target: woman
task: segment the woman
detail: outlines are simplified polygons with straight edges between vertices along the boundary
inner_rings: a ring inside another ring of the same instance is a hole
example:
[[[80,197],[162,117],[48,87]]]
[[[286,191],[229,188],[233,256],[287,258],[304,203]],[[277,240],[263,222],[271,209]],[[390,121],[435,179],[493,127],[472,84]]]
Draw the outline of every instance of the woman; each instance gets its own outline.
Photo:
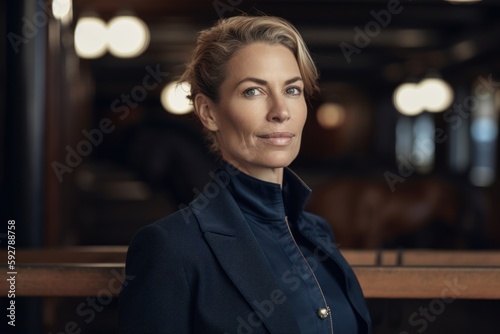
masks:
[[[189,206],[139,231],[132,240],[127,256],[126,273],[133,278],[124,286],[119,299],[119,326],[122,333],[335,333],[370,333],[371,323],[362,292],[353,272],[336,247],[331,229],[325,220],[303,210],[311,190],[287,167],[298,154],[307,111],[306,99],[317,91],[317,71],[304,43],[295,28],[282,19],[271,17],[251,17],[241,16],[220,21],[212,28],[201,32],[193,56],[181,80],[189,82],[195,111],[207,131],[213,147],[222,159],[221,167],[210,182]]]

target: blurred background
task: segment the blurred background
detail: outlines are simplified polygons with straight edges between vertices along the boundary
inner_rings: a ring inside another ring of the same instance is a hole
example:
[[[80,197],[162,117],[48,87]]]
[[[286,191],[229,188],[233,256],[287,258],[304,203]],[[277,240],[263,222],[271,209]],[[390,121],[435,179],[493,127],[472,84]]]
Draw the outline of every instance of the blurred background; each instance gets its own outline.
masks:
[[[184,99],[186,87],[174,85],[191,53],[199,31],[212,25],[216,20],[242,14],[281,16],[294,24],[305,40],[320,71],[321,96],[311,102],[300,155],[291,166],[313,190],[308,209],[329,219],[341,248],[374,249],[500,249],[500,200],[498,126],[500,103],[500,1],[390,0],[315,0],[311,1],[195,0],[174,1],[144,0],[10,0],[0,4],[4,42],[0,55],[0,98],[3,106],[0,121],[0,157],[1,221],[17,220],[17,247],[32,248],[83,245],[127,245],[136,230],[186,205],[204,185],[218,162],[209,154],[198,122]],[[372,305],[375,323],[382,333],[408,327],[402,309],[413,311],[419,307],[392,301]],[[75,306],[65,307],[69,314],[57,309],[69,301],[50,301],[52,313],[43,317],[44,332],[61,332],[81,300],[74,300]],[[114,303],[85,328],[84,333],[113,333]],[[484,307],[490,310],[500,307],[483,302],[479,305],[454,303],[453,308],[470,315]],[[467,323],[454,321],[454,331],[467,333]],[[433,328],[442,333],[439,321],[448,324],[442,316]]]

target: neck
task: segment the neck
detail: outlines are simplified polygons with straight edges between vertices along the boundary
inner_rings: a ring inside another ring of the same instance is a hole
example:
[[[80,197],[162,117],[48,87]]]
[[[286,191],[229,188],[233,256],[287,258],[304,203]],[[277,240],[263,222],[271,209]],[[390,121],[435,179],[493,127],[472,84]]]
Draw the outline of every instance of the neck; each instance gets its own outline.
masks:
[[[249,165],[239,165],[236,161],[230,160],[225,160],[234,166],[241,171],[253,177],[263,181],[279,184],[281,187],[283,183],[283,167],[275,167],[277,168],[269,167],[264,167]]]

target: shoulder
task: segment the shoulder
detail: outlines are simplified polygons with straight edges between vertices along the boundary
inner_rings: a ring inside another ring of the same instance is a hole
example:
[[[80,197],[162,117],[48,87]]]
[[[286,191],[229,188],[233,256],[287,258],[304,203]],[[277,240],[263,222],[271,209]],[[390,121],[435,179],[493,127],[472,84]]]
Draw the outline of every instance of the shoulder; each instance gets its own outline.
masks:
[[[147,226],[154,229],[160,229],[166,232],[172,233],[174,231],[180,232],[190,230],[195,230],[197,227],[197,220],[192,210],[189,206],[185,206],[177,211],[167,216],[162,218],[155,222]]]
[[[204,245],[205,241],[197,220],[188,206],[178,211],[139,229],[132,238],[127,251],[127,266],[134,266],[140,268],[144,268],[148,266],[155,267],[162,263],[166,264],[183,266],[189,263],[198,261],[197,258],[203,258],[206,254]]]
[[[143,227],[133,237],[128,249],[125,270],[128,281],[123,285],[119,299],[119,327],[123,333],[159,333],[166,328],[177,328],[172,331],[182,333],[190,332],[191,322],[189,313],[194,276],[192,268],[198,260],[201,246],[197,248],[196,244],[199,239],[195,220],[190,219],[184,220],[182,212],[178,211],[156,222]],[[161,317],[158,312],[158,308],[164,310]]]
[[[166,247],[173,246],[180,243],[181,244],[190,237],[193,238],[200,232],[196,218],[189,207],[185,207],[173,213],[139,229],[133,237],[129,247],[132,248],[143,244],[150,248],[157,246],[160,247]]]
[[[192,283],[196,271],[203,263],[211,261],[211,253],[209,247],[194,215],[190,216],[190,208],[184,208],[140,229],[134,235],[129,245],[126,258],[126,274],[135,277],[133,284],[128,286],[137,286],[149,281],[154,285],[168,277],[169,280],[178,282],[180,285]],[[135,289],[128,288],[129,293]]]

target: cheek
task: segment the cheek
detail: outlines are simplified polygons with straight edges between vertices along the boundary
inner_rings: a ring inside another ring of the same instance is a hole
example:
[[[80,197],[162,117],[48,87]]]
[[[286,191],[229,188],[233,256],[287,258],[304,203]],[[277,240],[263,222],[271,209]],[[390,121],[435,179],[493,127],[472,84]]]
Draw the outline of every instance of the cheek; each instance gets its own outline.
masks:
[[[220,120],[221,128],[221,132],[234,138],[236,136],[241,137],[253,132],[253,128],[255,120],[252,117],[252,113],[246,111],[241,108],[234,108],[222,111],[224,112]]]
[[[259,122],[259,115],[254,111],[259,110],[259,106],[255,106],[254,104],[245,103],[233,104],[227,112],[226,120],[228,124],[233,130],[242,135],[253,133],[258,126]]]
[[[296,116],[297,122],[296,126],[302,130],[305,124],[307,117],[307,106],[305,102],[304,100],[303,102],[297,105],[296,113],[297,117]]]

